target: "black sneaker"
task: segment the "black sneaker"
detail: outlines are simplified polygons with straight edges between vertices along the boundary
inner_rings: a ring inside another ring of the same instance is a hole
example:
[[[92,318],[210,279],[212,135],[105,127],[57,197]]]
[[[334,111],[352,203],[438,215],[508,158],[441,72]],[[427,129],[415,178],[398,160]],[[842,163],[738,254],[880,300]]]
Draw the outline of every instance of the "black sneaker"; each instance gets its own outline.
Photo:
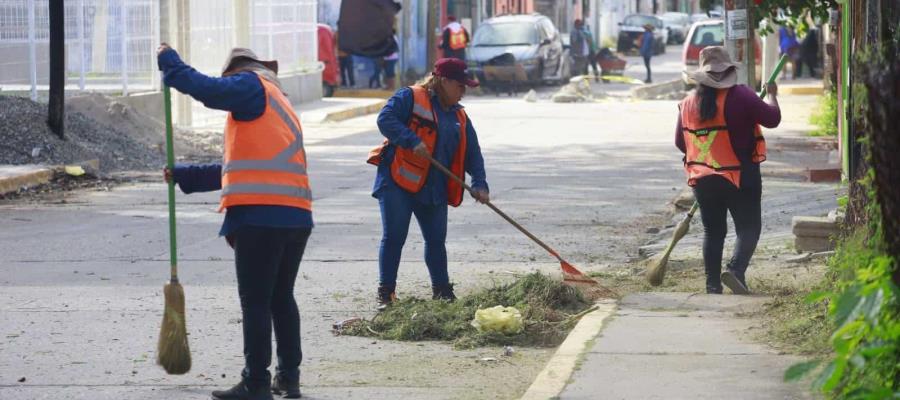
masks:
[[[720,286],[716,287],[717,286],[707,286],[706,291],[707,294],[722,294],[724,289]]]
[[[281,396],[287,399],[298,399],[302,397],[299,386],[299,380],[291,382],[287,380],[282,380],[277,374],[273,379],[271,389],[273,394]]]
[[[725,270],[721,275],[721,279],[724,285],[728,287],[734,294],[741,295],[746,295],[750,294],[743,277],[737,275],[734,271],[730,270]]]
[[[456,299],[453,288],[453,284],[448,284],[446,285],[432,286],[433,292],[433,300],[445,300],[451,302],[455,301]]]
[[[212,391],[212,398],[215,400],[271,400],[273,399],[270,387],[266,384],[251,388],[243,380],[228,390]]]
[[[389,307],[397,298],[395,291],[395,287],[392,287],[380,285],[377,291],[377,311],[383,311]]]

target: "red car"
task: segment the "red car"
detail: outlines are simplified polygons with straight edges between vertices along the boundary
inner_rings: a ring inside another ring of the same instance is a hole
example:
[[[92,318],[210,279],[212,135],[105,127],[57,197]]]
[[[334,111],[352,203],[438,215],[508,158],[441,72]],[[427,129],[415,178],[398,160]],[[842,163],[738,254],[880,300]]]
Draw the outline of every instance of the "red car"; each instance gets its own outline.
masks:
[[[684,42],[682,55],[685,71],[691,71],[697,68],[699,61],[699,54],[702,49],[709,46],[723,46],[725,37],[725,29],[723,20],[705,20],[694,23],[689,32]],[[755,43],[755,52],[756,82],[760,82],[761,68],[761,46],[757,36]],[[683,75],[684,82],[690,84],[694,83],[687,78],[686,74]]]
[[[318,24],[317,34],[318,40],[318,61],[322,62],[324,66],[322,73],[323,93],[323,97],[331,97],[339,83],[339,68],[335,53],[336,45],[332,29],[328,25],[322,24]]]

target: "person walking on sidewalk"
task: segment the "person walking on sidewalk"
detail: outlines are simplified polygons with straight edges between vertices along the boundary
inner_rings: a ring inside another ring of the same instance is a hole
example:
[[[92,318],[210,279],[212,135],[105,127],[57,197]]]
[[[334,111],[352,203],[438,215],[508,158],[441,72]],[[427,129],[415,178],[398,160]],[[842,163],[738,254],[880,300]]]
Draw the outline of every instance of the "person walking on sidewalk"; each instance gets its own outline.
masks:
[[[436,61],[432,74],[424,81],[414,86],[401,89],[390,98],[377,119],[379,130],[386,140],[371,152],[367,162],[378,166],[372,195],[379,200],[383,230],[379,253],[379,285],[377,291],[377,302],[380,311],[396,300],[396,281],[402,250],[407,237],[411,216],[415,215],[425,241],[424,257],[431,279],[434,299],[453,301],[456,297],[448,274],[446,242],[448,204],[455,207],[460,205],[463,199],[463,187],[432,166],[425,157],[430,156],[464,180],[467,172],[472,178],[473,197],[480,202],[486,202],[490,199],[483,158],[476,133],[460,101],[468,87],[476,87],[479,83],[468,78],[466,65],[461,59],[446,58]]]
[[[299,366],[302,358],[299,313],[294,297],[294,284],[305,248],[313,226],[311,194],[306,171],[307,163],[300,122],[277,79],[278,61],[262,61],[250,49],[234,48],[228,58],[220,78],[203,75],[184,63],[174,49],[163,43],[158,50],[158,66],[163,71],[165,84],[194,98],[210,108],[229,112],[225,127],[224,163],[207,165],[180,165],[165,174],[168,179],[173,179],[185,193],[222,190],[219,211],[227,210],[220,233],[234,250],[238,289],[242,314],[244,367],[241,381],[229,390],[212,391],[212,397],[219,400],[272,399],[273,391],[289,398],[299,398]],[[268,370],[272,356],[272,336],[273,326],[277,345],[277,365],[274,380]]]
[[[684,165],[688,180],[700,208],[704,231],[703,252],[707,293],[722,294],[723,283],[736,294],[748,294],[746,271],[757,244],[761,230],[761,185],[760,163],[766,159],[765,142],[759,126],[774,128],[780,124],[781,115],[777,99],[777,87],[774,83],[767,86],[768,103],[761,100],[753,90],[744,85],[737,85],[737,64],[732,62],[724,47],[713,46],[702,49],[699,56],[699,69],[689,74],[698,84],[697,90],[681,102],[676,129],[675,145],[685,154]],[[732,256],[724,273],[722,269],[723,246],[727,231],[727,215],[730,211],[734,222],[737,238]]]
[[[650,24],[646,24],[644,27],[645,30],[641,37],[639,52],[643,59],[646,70],[646,76],[645,83],[652,83],[651,70],[651,61],[654,51],[654,38],[653,31],[654,27]]]

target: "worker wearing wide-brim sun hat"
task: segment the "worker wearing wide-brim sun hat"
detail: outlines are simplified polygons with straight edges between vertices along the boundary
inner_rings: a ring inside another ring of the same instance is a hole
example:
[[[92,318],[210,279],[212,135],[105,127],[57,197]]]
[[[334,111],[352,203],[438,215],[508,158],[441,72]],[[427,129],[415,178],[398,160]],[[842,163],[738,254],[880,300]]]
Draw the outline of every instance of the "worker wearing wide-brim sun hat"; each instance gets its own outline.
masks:
[[[692,187],[699,206],[704,229],[703,256],[706,275],[706,291],[712,294],[722,294],[723,283],[737,294],[749,294],[745,275],[759,238],[761,229],[761,195],[762,191],[760,163],[766,159],[765,142],[759,125],[769,128],[777,127],[781,119],[777,98],[777,85],[768,85],[768,102],[764,102],[751,88],[737,83],[738,64],[732,62],[724,46],[705,47],[700,53],[698,70],[684,73],[697,83],[697,90],[681,102],[675,137],[676,146],[685,154],[684,163],[688,184]],[[727,227],[727,215],[730,211],[734,222],[737,238],[732,257],[722,273],[722,256]]]
[[[431,156],[464,181],[466,172],[471,176],[472,195],[478,202],[488,202],[489,194],[483,159],[475,130],[463,107],[459,102],[469,87],[477,86],[478,82],[470,79],[464,61],[453,58],[444,58],[436,61],[432,74],[423,81],[413,86],[401,89],[392,96],[380,113],[377,121],[380,132],[387,140],[371,152],[368,162],[378,166],[372,195],[379,200],[383,230],[379,254],[379,282],[377,300],[379,309],[383,309],[394,301],[401,253],[407,237],[411,216],[415,215],[425,240],[424,259],[430,275],[434,299],[455,300],[455,294],[449,277],[445,244],[447,231],[447,217],[448,205],[459,206],[463,198],[463,187],[431,165],[425,156]]]
[[[167,179],[173,179],[185,193],[221,190],[220,209],[226,212],[220,233],[233,248],[242,318],[244,366],[241,381],[231,389],[212,391],[212,398],[220,400],[271,398],[273,392],[284,394],[286,398],[300,398],[299,367],[302,359],[299,314],[294,295],[294,285],[303,254],[313,226],[311,193],[307,173],[307,163],[300,122],[277,77],[279,63],[260,58],[250,49],[234,48],[227,59],[221,77],[206,76],[183,62],[176,51],[163,43],[158,50],[158,63],[167,85],[193,97],[208,107],[229,112],[224,129],[224,155],[222,164],[177,165],[173,171],[167,171]],[[274,380],[269,372],[272,356],[272,339],[273,327],[277,346],[277,366]]]

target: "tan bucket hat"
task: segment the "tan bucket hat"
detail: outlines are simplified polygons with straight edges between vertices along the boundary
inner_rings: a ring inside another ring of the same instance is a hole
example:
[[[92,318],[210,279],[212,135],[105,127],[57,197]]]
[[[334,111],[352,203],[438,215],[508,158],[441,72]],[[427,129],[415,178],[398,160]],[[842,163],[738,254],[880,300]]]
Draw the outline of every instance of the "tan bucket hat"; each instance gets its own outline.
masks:
[[[230,53],[222,70],[223,75],[227,72],[234,66],[235,62],[241,59],[248,59],[259,63],[271,70],[276,74],[278,73],[278,62],[274,60],[269,61],[261,60],[252,50],[245,48],[233,48]]]
[[[699,57],[699,68],[692,72],[685,72],[686,75],[698,83],[707,86],[718,89],[729,88],[736,85],[737,81],[737,72],[738,64],[732,62],[728,53],[723,46],[710,46],[701,50]]]

